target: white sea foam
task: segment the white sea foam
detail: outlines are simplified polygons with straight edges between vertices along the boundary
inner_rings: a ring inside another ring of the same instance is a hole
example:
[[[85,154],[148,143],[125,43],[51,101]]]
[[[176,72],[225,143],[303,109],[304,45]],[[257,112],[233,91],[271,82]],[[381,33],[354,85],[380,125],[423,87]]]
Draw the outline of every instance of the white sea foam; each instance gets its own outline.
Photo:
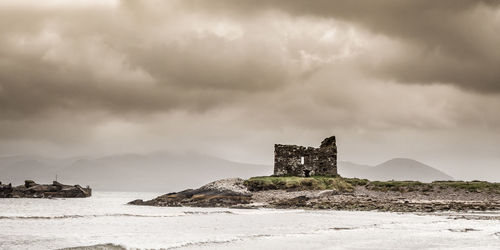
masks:
[[[136,199],[150,199],[159,194],[132,193],[94,192],[94,197],[81,199],[0,199],[0,249],[56,249],[83,246],[94,246],[85,249],[104,249],[103,247],[115,245],[117,250],[122,248],[175,249],[365,249],[496,249],[500,249],[500,225],[497,212],[474,214],[467,213],[425,214],[414,214],[370,212],[292,210],[261,209],[187,208],[174,208],[124,205],[129,201]]]

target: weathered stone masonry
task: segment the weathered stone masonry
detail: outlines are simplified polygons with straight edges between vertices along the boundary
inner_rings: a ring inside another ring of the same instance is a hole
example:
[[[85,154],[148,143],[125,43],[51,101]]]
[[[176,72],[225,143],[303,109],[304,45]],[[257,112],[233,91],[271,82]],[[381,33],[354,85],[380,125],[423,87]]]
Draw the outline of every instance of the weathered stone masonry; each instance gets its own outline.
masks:
[[[299,146],[295,145],[287,145],[275,144],[274,176],[301,176],[306,177],[316,175],[332,176],[337,175],[337,149],[335,136],[332,136],[323,140],[319,148]]]

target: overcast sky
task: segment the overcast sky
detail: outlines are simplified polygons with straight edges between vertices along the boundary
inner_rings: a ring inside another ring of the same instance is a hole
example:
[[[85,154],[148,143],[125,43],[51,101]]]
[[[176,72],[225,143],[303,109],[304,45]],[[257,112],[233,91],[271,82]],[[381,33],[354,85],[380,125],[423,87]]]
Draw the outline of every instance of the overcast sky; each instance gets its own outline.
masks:
[[[78,1],[52,0],[39,1],[3,0],[0,4],[0,155],[31,154],[64,157],[78,155],[102,155],[128,152],[143,153],[158,151],[198,152],[244,162],[273,164],[273,143],[285,143],[318,146],[322,138],[337,135],[340,160],[374,165],[395,157],[409,157],[436,167],[457,178],[500,180],[500,1],[458,0],[384,0],[356,1],[230,0],[128,1],[82,0]]]

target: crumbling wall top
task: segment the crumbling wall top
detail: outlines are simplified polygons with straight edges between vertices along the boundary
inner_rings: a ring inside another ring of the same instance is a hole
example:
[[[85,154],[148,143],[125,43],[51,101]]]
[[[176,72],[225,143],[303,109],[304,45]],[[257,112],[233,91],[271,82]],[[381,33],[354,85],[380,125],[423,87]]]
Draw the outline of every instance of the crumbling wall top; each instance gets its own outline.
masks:
[[[321,143],[320,148],[328,147],[332,146],[336,146],[336,140],[335,136],[330,136],[332,137],[325,138]]]

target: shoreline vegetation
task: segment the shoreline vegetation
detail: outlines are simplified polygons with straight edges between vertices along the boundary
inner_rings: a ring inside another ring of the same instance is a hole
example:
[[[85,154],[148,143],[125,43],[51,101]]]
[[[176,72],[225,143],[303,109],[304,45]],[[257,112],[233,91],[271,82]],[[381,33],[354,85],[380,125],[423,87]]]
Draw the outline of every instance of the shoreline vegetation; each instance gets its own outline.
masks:
[[[273,190],[319,190],[334,189],[338,191],[353,191],[356,186],[364,186],[368,189],[380,191],[399,191],[403,192],[420,191],[431,191],[435,188],[444,189],[449,188],[453,188],[457,190],[464,190],[472,192],[495,192],[500,194],[500,183],[494,183],[483,181],[435,181],[431,183],[426,183],[418,181],[371,181],[367,179],[336,177],[319,176],[305,177],[287,177],[263,176],[261,177],[253,177],[245,181],[244,185],[248,187],[250,191]]]
[[[216,207],[241,208],[293,208],[316,209],[351,210],[366,211],[375,210],[379,211],[412,212],[459,211],[483,211],[500,210],[500,183],[493,183],[482,181],[437,181],[430,183],[426,183],[415,181],[370,181],[366,179],[350,178],[345,178],[338,176],[287,177],[267,176],[260,176],[245,180],[237,178],[219,180],[208,184],[198,189],[190,189],[179,192],[165,194],[149,201],[135,200],[128,203],[134,205],[167,206]]]

